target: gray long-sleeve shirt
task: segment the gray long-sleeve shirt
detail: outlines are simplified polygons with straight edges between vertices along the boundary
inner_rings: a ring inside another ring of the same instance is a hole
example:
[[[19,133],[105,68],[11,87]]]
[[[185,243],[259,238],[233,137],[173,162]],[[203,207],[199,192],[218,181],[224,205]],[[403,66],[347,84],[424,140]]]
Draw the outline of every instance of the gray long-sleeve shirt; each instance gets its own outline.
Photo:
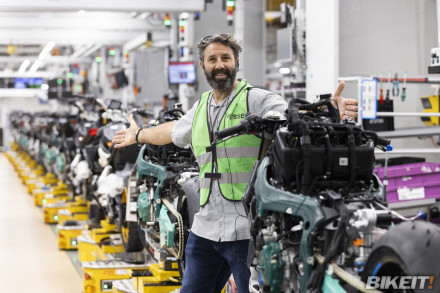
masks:
[[[195,215],[193,225],[191,231],[200,237],[215,241],[231,241],[249,239],[250,237],[249,225],[244,208],[241,201],[230,201],[221,196],[218,184],[213,184],[213,188],[208,203],[200,208],[199,212]],[[262,89],[255,88],[250,90],[248,98],[249,112],[262,117],[269,111],[276,111],[283,113],[287,106],[287,104],[281,96]],[[199,104],[199,100],[193,106],[177,123],[174,128],[172,134],[173,143],[180,147],[183,147],[191,143],[192,129],[192,125],[196,110]],[[210,117],[218,117],[218,119],[212,119],[212,129],[218,129],[219,124],[226,110],[226,107],[235,94],[233,90],[229,97],[218,104],[217,105],[211,96],[208,100],[209,104],[209,113]]]

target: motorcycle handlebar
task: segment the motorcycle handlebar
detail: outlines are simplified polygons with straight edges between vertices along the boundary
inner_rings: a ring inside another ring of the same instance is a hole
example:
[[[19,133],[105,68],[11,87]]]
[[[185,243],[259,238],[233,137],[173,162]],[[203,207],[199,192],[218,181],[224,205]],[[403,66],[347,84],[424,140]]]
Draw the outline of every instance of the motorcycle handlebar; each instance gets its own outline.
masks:
[[[379,136],[376,132],[368,130],[364,130],[364,132],[370,135],[374,138],[374,143],[375,141],[376,146],[380,146],[385,147],[391,144],[391,140],[388,139],[383,137]]]
[[[391,143],[391,140],[387,139],[383,137],[377,136],[377,140],[376,141],[378,145],[385,147]]]
[[[141,108],[133,108],[127,113],[130,114],[136,114],[146,118],[154,118],[154,113],[150,112],[147,111]]]
[[[185,112],[181,109],[177,108],[173,108],[175,109],[168,110],[163,113],[166,114],[172,114],[181,113],[179,114],[183,116],[184,114],[185,116]]]
[[[241,133],[246,133],[248,134],[252,132],[259,132],[262,130],[264,122],[263,121],[260,117],[250,113],[249,112],[246,116],[239,124],[223,130],[215,132],[218,139],[222,139],[229,136]]]
[[[218,139],[222,139],[229,136],[241,133],[241,132],[245,132],[247,127],[246,126],[243,122],[239,124],[223,130],[219,131],[216,132],[216,136]]]

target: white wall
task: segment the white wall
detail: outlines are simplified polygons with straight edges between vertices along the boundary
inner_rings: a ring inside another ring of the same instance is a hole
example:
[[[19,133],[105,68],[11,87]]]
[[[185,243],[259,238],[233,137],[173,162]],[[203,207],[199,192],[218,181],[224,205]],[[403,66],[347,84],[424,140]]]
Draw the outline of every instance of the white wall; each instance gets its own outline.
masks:
[[[213,3],[206,3],[206,11],[202,12],[199,20],[195,20],[194,38],[195,42],[194,47],[195,59],[197,63],[196,70],[198,85],[198,89],[195,94],[195,97],[191,104],[198,100],[203,92],[211,89],[207,83],[204,75],[198,65],[198,57],[196,44],[203,36],[219,33],[227,33],[235,35],[242,43],[243,51],[240,57],[240,70],[237,76],[245,78],[251,84],[257,86],[264,86],[265,66],[266,68],[265,55],[266,50],[265,41],[265,22],[264,13],[265,1],[261,0],[237,0],[233,26],[228,26],[226,17],[227,12],[222,10],[222,0],[213,0]]]
[[[235,22],[235,34],[238,39],[242,40],[243,44],[243,51],[240,58],[240,72],[239,76],[245,79],[251,84],[258,87],[265,87],[266,55],[266,28],[264,10],[265,12],[265,1],[261,0],[246,1],[242,0],[236,1]]]
[[[306,62],[307,66],[306,89],[306,97],[308,101],[312,101],[319,94],[333,93],[337,85],[337,80],[339,73],[339,31],[338,24],[339,12],[338,8],[339,4],[339,0],[310,0],[306,2]]]
[[[385,78],[391,72],[393,78],[396,71],[399,77],[403,77],[405,71],[409,77],[428,76],[427,71],[430,55],[430,49],[437,46],[437,27],[436,0],[340,0],[339,5],[339,76],[378,76],[381,72]],[[434,92],[430,85],[414,84],[407,84],[406,99],[403,103],[399,97],[394,98],[394,112],[418,112],[422,111],[420,96],[433,94]],[[406,138],[408,139],[392,139],[393,148],[428,148],[433,147],[430,139]],[[402,128],[423,127],[424,125],[418,117],[395,117],[395,129]],[[357,97],[356,83],[349,83],[344,93],[345,97]],[[426,159],[430,161],[440,161],[440,155],[425,155]],[[383,84],[384,94],[391,85]],[[308,5],[315,1],[308,1]]]
[[[196,66],[196,75],[198,86],[193,101],[189,101],[189,105],[191,105],[200,98],[202,93],[206,91],[211,89],[207,82],[205,77],[203,73],[198,64],[199,62],[196,44],[202,38],[208,35],[211,35],[219,33],[225,33],[234,34],[234,26],[228,26],[226,18],[227,12],[222,10],[222,0],[214,0],[213,3],[206,3],[206,11],[200,12],[200,19],[194,21],[194,51]]]

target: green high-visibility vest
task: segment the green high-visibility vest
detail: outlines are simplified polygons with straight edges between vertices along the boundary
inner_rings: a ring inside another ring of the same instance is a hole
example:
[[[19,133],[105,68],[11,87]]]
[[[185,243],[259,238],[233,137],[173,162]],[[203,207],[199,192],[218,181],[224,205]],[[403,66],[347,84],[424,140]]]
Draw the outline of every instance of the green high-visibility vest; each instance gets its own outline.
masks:
[[[243,120],[248,112],[248,102],[247,104],[248,91],[253,87],[244,80],[241,80],[237,86],[233,99],[227,102],[229,105],[220,121],[219,128],[211,131],[208,121],[208,104],[211,91],[205,92],[202,96],[194,117],[192,128],[192,144],[193,150],[200,168],[200,205],[202,206],[206,204],[211,193],[212,185],[218,182],[222,196],[229,200],[237,201],[241,200],[249,180],[253,166],[257,159],[261,139],[253,135],[243,135],[231,138],[216,145],[215,149],[211,149],[210,133],[237,125]],[[217,170],[214,169],[214,161],[217,166]]]

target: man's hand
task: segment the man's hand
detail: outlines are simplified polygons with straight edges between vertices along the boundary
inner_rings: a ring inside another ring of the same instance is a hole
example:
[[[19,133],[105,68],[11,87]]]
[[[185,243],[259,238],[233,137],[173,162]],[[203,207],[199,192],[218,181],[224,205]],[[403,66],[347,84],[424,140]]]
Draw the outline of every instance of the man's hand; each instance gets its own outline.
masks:
[[[340,119],[343,120],[349,117],[353,119],[358,116],[358,101],[353,99],[345,99],[341,96],[342,92],[345,87],[345,82],[341,81],[338,86],[332,98],[336,103],[340,114]]]
[[[135,139],[136,133],[136,132],[139,128],[135,121],[134,122],[133,116],[131,113],[129,116],[129,120],[130,124],[129,128],[124,130],[118,131],[114,137],[113,136],[112,143],[113,143],[115,148],[119,148],[127,146],[136,143]]]

